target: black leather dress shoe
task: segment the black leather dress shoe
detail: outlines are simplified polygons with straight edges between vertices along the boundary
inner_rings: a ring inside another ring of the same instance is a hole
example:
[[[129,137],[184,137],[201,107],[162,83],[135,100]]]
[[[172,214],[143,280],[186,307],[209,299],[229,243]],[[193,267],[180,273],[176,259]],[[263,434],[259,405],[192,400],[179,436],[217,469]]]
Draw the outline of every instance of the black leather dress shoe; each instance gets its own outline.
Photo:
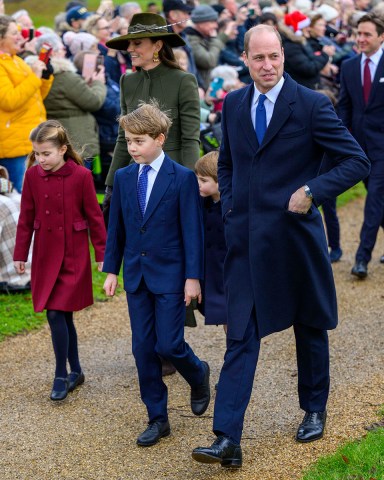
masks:
[[[83,372],[77,373],[79,372],[71,372],[68,376],[68,381],[69,387],[67,391],[72,392],[75,388],[84,383],[85,379]]]
[[[363,261],[356,261],[356,262],[351,271],[351,274],[357,276],[357,277],[362,279],[366,277],[367,277],[368,272],[367,263]]]
[[[210,369],[208,363],[202,360],[203,367],[205,371],[204,379],[202,384],[196,387],[191,387],[191,406],[192,412],[196,415],[202,415],[207,409],[209,405],[210,401],[210,384],[209,380],[210,374]]]
[[[323,435],[326,421],[326,411],[321,412],[306,412],[304,418],[302,422],[299,426],[296,436],[296,440],[301,443],[306,443],[320,439]]]
[[[63,400],[67,397],[68,393],[68,382],[67,378],[59,377],[55,377],[51,393],[50,398],[53,401],[59,401]]]
[[[140,434],[137,440],[137,445],[147,447],[154,445],[162,438],[170,435],[170,428],[169,421],[163,422],[158,421],[150,423],[144,432]]]
[[[383,254],[380,258],[380,263],[384,264],[384,256]]]
[[[242,453],[241,446],[233,442],[227,437],[223,436],[219,436],[211,446],[212,447],[199,447],[194,449],[192,453],[192,458],[198,462],[211,464],[214,463],[219,463],[226,468],[240,468],[242,465]]]

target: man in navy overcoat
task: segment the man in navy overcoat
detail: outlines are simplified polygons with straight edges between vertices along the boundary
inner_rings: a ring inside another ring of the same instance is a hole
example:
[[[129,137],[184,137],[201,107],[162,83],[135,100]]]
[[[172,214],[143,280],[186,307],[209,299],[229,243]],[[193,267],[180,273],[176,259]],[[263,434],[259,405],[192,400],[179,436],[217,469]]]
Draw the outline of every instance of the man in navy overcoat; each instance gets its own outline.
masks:
[[[384,84],[384,57],[382,47],[384,39],[384,21],[375,14],[371,13],[361,17],[358,23],[357,42],[361,54],[343,63],[341,71],[341,86],[338,113],[344,124],[352,133],[371,161],[371,169],[369,177],[365,181],[367,195],[365,203],[364,219],[360,235],[360,242],[356,255],[356,261],[351,273],[360,278],[365,278],[368,272],[367,265],[370,261],[380,225],[384,225]],[[364,86],[364,75],[368,75],[368,86]]]
[[[369,161],[362,150],[338,118],[328,98],[299,85],[283,72],[284,55],[279,35],[272,27],[260,25],[248,30],[245,39],[245,60],[255,83],[229,94],[225,99],[222,120],[223,137],[219,160],[219,182],[228,251],[224,268],[224,278],[228,312],[227,348],[219,381],[214,414],[213,430],[217,438],[211,446],[195,448],[192,455],[195,460],[205,463],[220,463],[224,467],[238,467],[242,465],[241,438],[245,412],[250,399],[261,339],[267,335],[293,326],[296,339],[298,370],[298,387],[300,407],[306,412],[295,439],[306,443],[322,437],[324,431],[329,384],[329,355],[327,330],[337,326],[337,309],[334,282],[321,215],[317,207],[326,199],[334,198],[369,174]],[[334,167],[326,173],[317,176],[325,152],[332,159]]]

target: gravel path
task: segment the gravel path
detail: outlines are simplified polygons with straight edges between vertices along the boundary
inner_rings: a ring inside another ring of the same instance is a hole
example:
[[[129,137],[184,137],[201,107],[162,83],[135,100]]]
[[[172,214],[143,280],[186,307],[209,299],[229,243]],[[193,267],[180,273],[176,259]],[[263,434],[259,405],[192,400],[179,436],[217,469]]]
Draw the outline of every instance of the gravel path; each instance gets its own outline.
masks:
[[[213,402],[203,417],[194,417],[189,409],[189,388],[179,375],[165,378],[169,388],[169,406],[172,435],[151,448],[143,449],[136,446],[136,437],[145,428],[146,412],[140,400],[135,366],[131,351],[131,338],[124,294],[106,303],[99,303],[77,315],[81,358],[87,382],[59,406],[49,400],[53,362],[49,331],[47,327],[37,332],[8,339],[0,344],[0,442],[0,480],[161,480],[218,480],[231,478],[253,480],[297,480],[305,468],[323,454],[334,451],[339,444],[364,434],[364,427],[375,421],[379,406],[384,403],[384,385],[382,372],[384,356],[383,340],[384,266],[377,263],[384,250],[383,233],[379,238],[369,270],[369,277],[364,281],[353,280],[350,274],[362,219],[363,200],[357,200],[340,210],[344,256],[334,268],[339,300],[340,325],[330,336],[332,382],[326,435],[322,440],[309,445],[295,444],[294,435],[302,416],[297,400],[294,338],[291,329],[264,339],[251,403],[247,412],[243,441],[244,467],[236,473],[224,471],[220,466],[201,465],[191,460],[191,450],[196,446],[210,444],[214,437],[211,433]],[[224,351],[224,334],[222,328],[204,327],[200,317],[198,328],[186,330],[186,338],[200,357],[210,361],[213,385],[217,380]]]

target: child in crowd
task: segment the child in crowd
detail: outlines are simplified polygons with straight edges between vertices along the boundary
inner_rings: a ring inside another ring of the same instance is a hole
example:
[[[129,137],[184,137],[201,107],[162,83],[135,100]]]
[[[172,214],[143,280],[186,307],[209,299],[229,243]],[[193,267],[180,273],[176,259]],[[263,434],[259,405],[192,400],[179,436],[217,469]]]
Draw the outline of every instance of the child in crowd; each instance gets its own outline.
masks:
[[[202,302],[198,309],[205,317],[205,325],[218,325],[223,324],[225,333],[227,320],[226,305],[224,290],[223,272],[225,255],[227,250],[225,241],[221,207],[220,195],[218,187],[218,178],[217,174],[219,151],[212,151],[203,156],[196,162],[195,170],[198,180],[200,194],[203,199],[204,230],[205,236],[205,273],[203,285],[203,291]]]
[[[170,360],[191,387],[191,410],[196,415],[202,415],[208,407],[210,399],[209,365],[198,358],[184,339],[185,306],[195,299],[201,302],[200,280],[203,276],[203,238],[202,215],[197,182],[194,172],[172,161],[163,151],[163,146],[172,122],[169,117],[154,103],[142,104],[134,111],[120,118],[119,123],[125,133],[128,151],[135,163],[116,171],[109,220],[106,252],[103,270],[108,273],[104,286],[107,296],[114,295],[117,285],[117,275],[124,258],[123,275],[132,330],[132,348],[137,367],[142,400],[147,408],[149,420],[148,428],[137,438],[137,445],[144,447],[155,445],[161,438],[170,435],[167,407],[167,388],[162,379],[161,357]]]
[[[73,312],[93,304],[91,265],[90,260],[88,232],[94,248],[96,260],[101,270],[104,253],[106,236],[102,213],[98,204],[91,172],[82,166],[82,159],[74,149],[63,126],[57,120],[50,120],[40,124],[30,134],[33,150],[29,157],[23,188],[14,255],[14,265],[17,272],[23,275],[33,233],[34,239],[32,259],[32,277],[31,281],[33,305],[36,313],[46,309],[56,360],[55,376],[50,397],[54,402],[65,399],[68,393],[84,382],[84,377],[79,360],[76,330],[73,321]],[[67,359],[72,371],[67,375]]]

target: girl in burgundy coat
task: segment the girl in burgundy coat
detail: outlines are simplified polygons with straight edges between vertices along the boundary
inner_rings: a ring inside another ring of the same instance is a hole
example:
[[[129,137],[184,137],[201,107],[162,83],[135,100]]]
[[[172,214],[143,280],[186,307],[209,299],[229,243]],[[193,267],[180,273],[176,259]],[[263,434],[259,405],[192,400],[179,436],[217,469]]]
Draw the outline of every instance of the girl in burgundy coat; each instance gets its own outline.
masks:
[[[82,166],[82,160],[70,143],[65,129],[57,120],[50,120],[42,123],[32,131],[30,137],[34,151],[28,156],[28,165],[24,181],[14,256],[15,269],[20,275],[24,272],[33,233],[34,235],[31,282],[34,310],[38,312],[46,310],[51,332],[56,361],[55,377],[51,394],[51,400],[63,400],[68,393],[84,382],[84,376],[79,361],[76,330],[73,321],[73,312],[83,309],[93,303],[91,269],[88,232],[95,250],[95,257],[101,271],[105,251],[106,234],[102,214],[97,201],[91,172]],[[67,375],[67,359],[72,371]]]

